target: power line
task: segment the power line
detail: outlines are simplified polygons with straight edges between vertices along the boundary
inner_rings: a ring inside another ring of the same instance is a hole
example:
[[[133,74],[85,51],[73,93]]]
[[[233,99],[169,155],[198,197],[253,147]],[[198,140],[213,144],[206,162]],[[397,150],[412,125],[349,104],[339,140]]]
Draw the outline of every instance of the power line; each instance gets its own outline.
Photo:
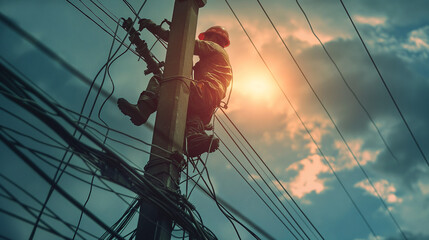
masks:
[[[392,219],[396,226],[405,237],[403,233],[396,220],[391,213],[386,204],[378,192],[368,175],[359,162],[338,127],[326,107],[323,103],[301,68],[284,41],[276,27],[263,6],[259,0],[256,0],[270,22],[272,26],[277,34],[283,45],[288,51],[306,81],[310,87],[312,91],[327,114],[344,143],[362,172],[376,193],[379,199],[386,210],[390,214],[390,218]],[[310,22],[307,16],[298,1],[296,0],[296,2],[300,8],[308,22],[313,33],[318,40],[320,44],[322,44],[323,48],[339,71],[338,67],[330,56],[323,44],[314,32]],[[340,71],[340,73],[343,78],[344,82],[346,82],[343,76]],[[356,95],[354,95],[359,102],[360,102]],[[352,89],[347,84],[350,90]]]
[[[110,149],[96,139],[86,131],[71,120],[51,102],[28,84],[9,70],[1,66],[1,90],[21,96],[25,101],[19,100],[20,97],[5,95],[8,99],[14,102],[43,122],[54,131],[75,150],[80,152],[85,160],[97,166],[106,173],[114,169],[118,176],[107,175],[118,184],[126,187],[140,195],[144,199],[149,201],[162,209],[167,213],[178,223],[188,231],[198,238],[216,239],[212,232],[193,216],[196,211],[187,200],[176,192],[157,186],[147,178],[141,177],[141,174],[127,164]],[[55,111],[55,115],[63,120],[81,133],[91,143],[102,150],[96,149],[75,139],[73,135],[68,132],[66,128],[48,114],[46,110],[29,96],[26,91],[41,101],[45,107],[51,108]],[[9,141],[2,135],[1,139],[8,146],[31,167],[44,178],[44,174],[40,172],[41,170],[24,154],[17,149],[23,144],[15,140]],[[79,203],[72,199],[62,190],[55,189],[73,204],[76,205],[88,215],[88,211],[82,207]],[[99,223],[93,216],[89,216],[97,223]],[[108,230],[117,237],[113,230]],[[47,182],[53,184],[53,180]]]
[[[254,148],[232,120],[228,115],[222,108],[221,110],[222,112],[232,125],[234,128],[244,140],[256,155],[270,173],[274,178],[278,184],[288,196],[301,213],[310,224],[312,227],[323,240],[324,238],[317,228],[307,216],[294,199],[290,193],[289,193],[281,182],[269,167],[259,154]]]
[[[354,28],[370,59],[380,78],[389,95],[397,110],[400,115],[401,118],[409,132],[421,155],[429,167],[429,162],[416,138],[404,116],[392,94],[375,62],[366,45],[363,39],[348,11],[342,0],[340,0],[341,3],[348,17]]]
[[[222,122],[216,117],[220,124],[225,130],[227,134],[238,148],[245,158],[256,172],[261,178],[261,179],[272,193],[283,208],[292,219],[294,223],[298,226],[307,239],[309,239],[308,235],[306,233],[298,223],[296,220],[276,194],[274,192],[267,182],[262,176],[240,147],[238,145],[231,135],[227,130]],[[298,234],[302,239],[303,237],[289,220],[271,199],[272,198],[269,198],[272,203],[281,213]],[[262,188],[257,182],[247,169],[245,169],[245,170],[252,179],[259,187],[264,193],[267,197],[269,197],[268,196]],[[240,164],[244,169],[244,167],[240,162]]]
[[[381,133],[380,129],[377,126],[375,122],[366,108],[350,85],[346,80],[343,74],[334,60],[328,51],[323,43],[317,35],[314,30],[309,18],[308,17],[306,13],[300,4],[298,0],[296,0],[296,2],[303,14],[309,26],[311,31],[322,47],[324,51],[336,69],[346,86],[360,106],[364,111],[367,116],[376,130],[386,148],[392,156],[397,162],[399,161],[395,154],[394,153]]]
[[[46,181],[52,185],[55,189],[75,206],[80,209],[84,211],[87,216],[88,216],[95,222],[106,230],[111,232],[113,234],[120,239],[124,239],[116,233],[111,231],[112,230],[97,217],[91,212],[83,208],[81,204],[71,196],[64,190],[59,186],[55,184],[52,183],[54,183],[52,179],[42,170],[36,165],[15,146],[8,140],[6,138],[3,134],[0,134],[0,141],[1,141],[11,149],[17,155],[26,163],[41,177]]]
[[[264,199],[260,194],[250,183],[246,178],[235,166],[226,156],[219,148],[219,151],[224,157],[231,165],[234,169],[242,178],[249,186],[253,191],[261,200],[276,217],[282,224],[292,235],[296,240],[297,238],[296,236],[292,231],[286,224],[277,214],[272,208]],[[219,139],[220,141],[225,147],[233,157],[240,165],[246,172],[249,176],[251,176],[249,172],[247,170],[238,159],[232,151],[224,141],[216,134],[215,134]],[[265,194],[267,198],[273,202],[263,190],[262,190]],[[276,206],[278,210],[282,213],[274,203],[272,205]],[[260,188],[261,189],[262,189],[259,184],[257,184]],[[288,222],[290,223],[288,219],[285,217]],[[253,179],[256,184],[257,182]]]
[[[32,44],[48,56],[54,60],[79,79],[85,83],[91,85],[92,81],[79,71],[50,49],[45,45],[17,25],[0,12],[0,20],[6,25]],[[101,92],[104,96],[109,96],[109,94],[106,90],[102,89]],[[98,84],[94,84],[95,89],[100,89],[100,86]],[[117,99],[112,99],[112,101],[117,101]]]
[[[259,51],[242,24],[235,12],[230,5],[228,1],[229,0],[225,0],[225,1],[239,24],[245,33],[255,50],[269,71],[272,77],[283,94],[285,98],[291,107],[305,129],[307,133],[315,144],[319,151],[323,157],[323,158],[330,168],[336,178],[349,198],[352,203],[367,226],[368,228],[374,236],[377,236],[360,210],[357,206],[354,200],[353,200],[343,184],[337,175],[329,162],[328,162],[326,157],[321,150],[319,146],[301,118],[284,91],[280,86],[279,82],[278,81],[275,77],[273,73],[264,59]]]
[[[296,2],[306,19],[313,34],[321,45],[327,55],[336,68],[342,79],[351,93],[367,115],[370,120],[377,131],[387,149],[395,160],[398,161],[397,157],[393,153],[391,149],[388,145],[374,121],[367,110],[357,96],[348,83],[337,65],[327,50],[325,46],[319,38],[315,32],[308,17],[298,0]],[[404,233],[399,225],[397,221],[387,206],[387,205],[380,195],[378,191],[366,173],[362,168],[360,164],[358,163],[360,167],[373,189],[376,193],[379,199],[392,220],[404,238],[404,239],[408,239]],[[356,162],[358,160],[355,158]]]

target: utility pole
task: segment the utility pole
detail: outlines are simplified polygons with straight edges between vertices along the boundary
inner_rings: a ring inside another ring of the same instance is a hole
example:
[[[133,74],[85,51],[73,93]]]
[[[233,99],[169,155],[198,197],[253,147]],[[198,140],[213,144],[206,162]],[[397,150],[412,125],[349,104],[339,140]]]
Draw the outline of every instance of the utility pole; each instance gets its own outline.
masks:
[[[169,42],[167,51],[163,78],[165,81],[161,82],[159,97],[158,107],[153,138],[154,145],[171,152],[176,152],[183,153],[183,146],[188,104],[190,80],[192,76],[193,54],[195,42],[196,27],[199,8],[204,6],[207,0],[176,0],[174,7],[171,28],[169,35]],[[145,201],[143,201],[140,207],[140,213],[136,236],[137,240],[149,239],[152,240],[162,240],[171,238],[172,226],[172,219],[162,210],[155,205]],[[151,182],[159,186],[161,181],[163,185],[162,187],[166,187],[174,191],[178,189],[178,183],[180,179],[179,167],[168,153],[156,147],[152,147],[149,161],[145,168],[145,177],[150,180],[154,177],[160,180]],[[168,161],[162,158],[172,159]]]

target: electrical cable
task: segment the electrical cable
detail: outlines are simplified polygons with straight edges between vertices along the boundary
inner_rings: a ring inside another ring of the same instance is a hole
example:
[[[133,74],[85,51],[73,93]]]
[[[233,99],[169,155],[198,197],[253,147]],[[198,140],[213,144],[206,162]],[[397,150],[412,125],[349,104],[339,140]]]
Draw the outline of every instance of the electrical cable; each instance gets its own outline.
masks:
[[[283,190],[293,202],[296,208],[298,208],[301,214],[298,213],[298,212],[289,201],[285,198],[285,200],[293,211],[316,238],[318,237],[316,235],[307,223],[308,221],[316,231],[318,231],[305,214],[301,209],[287,190],[283,186]],[[253,160],[262,171],[267,179],[268,177],[268,182],[275,184],[276,181],[273,180],[259,163],[257,160],[250,152],[227,124],[217,115],[217,120],[222,121],[223,125],[229,130],[226,129],[224,130],[230,132],[246,151],[248,155],[252,157]],[[276,177],[270,168],[266,164],[265,162],[254,149],[253,147],[236,127],[236,125],[229,118],[226,113],[222,110],[225,116],[235,128],[235,129],[245,141],[247,145],[251,148],[258,158],[268,170],[275,179]],[[285,195],[278,187],[274,186],[277,190],[280,195]],[[281,181],[277,181],[277,184],[281,185]],[[318,234],[322,239],[324,239],[319,232]],[[258,175],[262,180],[263,177],[264,176]],[[306,219],[305,221],[301,215],[303,215]]]
[[[356,26],[347,9],[342,0],[340,0],[341,3],[348,17],[354,28],[370,59],[380,78],[389,95],[397,110],[401,117],[401,118],[409,132],[420,153],[425,161],[429,168],[429,162],[424,153],[414,134],[411,129],[403,114],[398,105],[381,73],[375,62],[366,45],[361,35]],[[404,238],[406,238],[404,234],[402,233]]]
[[[246,178],[226,156],[219,148],[219,151],[230,164],[234,169],[242,178],[249,186],[253,191],[261,200],[276,217],[288,231],[292,234],[295,239],[299,239],[296,236],[286,224],[277,214],[271,207],[264,199],[260,194],[250,183]],[[216,135],[220,141],[226,148],[234,158],[242,167],[246,171],[245,167],[244,167],[235,155],[228,146],[224,143],[222,139],[221,140],[217,134]]]
[[[88,195],[82,209],[85,209],[87,204],[88,203],[92,192],[94,180],[96,175],[93,175],[91,179],[90,187]],[[77,232],[78,234],[80,224],[83,216],[83,212],[82,210],[78,221],[77,226],[74,232],[74,234],[72,238],[74,240],[76,236]]]
[[[219,121],[220,125],[223,127],[227,134],[234,143],[238,148],[248,162],[261,178],[265,184],[274,196],[279,202],[283,208],[292,219],[306,237],[308,239],[309,239],[308,235],[305,232],[300,225],[289,211],[284,205],[279,198],[261,175],[259,172],[250,161],[249,159],[243,151],[238,145],[231,135],[226,129],[224,125]],[[290,225],[301,238],[304,239],[304,238],[296,228],[292,222],[286,216],[269,196],[263,188],[256,180],[254,176],[248,171],[238,158],[233,155],[234,157],[240,165],[246,172],[259,188],[270,201],[274,206],[287,221]],[[224,142],[222,140],[222,143],[226,146]],[[219,139],[220,139],[218,135],[217,135]],[[228,146],[227,149],[229,149]]]
[[[16,203],[22,207],[24,209],[32,216],[36,218],[37,217],[36,214],[31,211],[31,209],[24,204],[19,200],[10,192],[3,186],[0,183],[0,189],[1,189],[9,196],[10,200]],[[46,227],[46,231],[50,232],[54,234],[63,238],[67,238],[67,237],[56,230],[51,226],[44,220],[39,221]]]
[[[100,10],[114,22],[117,22],[119,19],[111,12],[99,1],[97,0],[97,2],[109,12],[110,13],[108,13],[96,3],[92,0],[89,1],[94,5]],[[113,14],[113,18],[112,16]]]
[[[263,164],[274,178],[278,184],[288,196],[292,201],[294,204],[305,218],[311,225],[321,238],[324,239],[324,238],[305,213],[299,206],[297,203],[281,182],[273,172],[268,166],[259,154],[250,143],[247,139],[238,128],[236,125],[226,113],[226,112],[222,110],[222,112],[232,125],[239,134],[245,141],[256,155]]]
[[[296,2],[303,14],[313,34],[321,45],[327,55],[337,70],[341,77],[341,78],[347,87],[366,114],[378,133],[385,146],[388,151],[397,162],[399,161],[392,151],[391,149],[382,135],[381,132],[370,115],[368,111],[352,89],[346,80],[344,76],[335,62],[327,50],[325,46],[315,32],[308,17],[298,0]],[[390,217],[400,232],[404,239],[408,239],[404,233],[399,225],[397,221],[389,209],[376,188],[365,172],[364,173],[373,189],[376,193],[379,199],[384,207],[388,213]]]
[[[18,215],[15,213],[9,211],[2,208],[0,208],[0,212],[1,212],[12,217],[21,221],[29,224],[32,225],[35,223],[31,221]],[[40,226],[40,228],[46,231],[63,239],[69,239],[67,237],[57,233],[43,226]],[[9,239],[11,238],[3,237],[1,234],[0,237],[5,239]]]
[[[85,13],[79,8],[74,4],[69,1],[71,0],[65,0],[69,3],[85,16],[89,19],[99,27],[105,32],[112,37],[114,37],[113,34],[105,29],[98,23]],[[118,39],[116,39],[117,42],[121,42],[121,46],[122,45],[126,47],[130,47],[128,45],[122,42]],[[138,53],[133,50],[131,51],[137,56],[139,56]]]
[[[12,73],[5,69],[0,72],[3,76],[6,72],[8,76],[7,78],[2,77],[4,83],[8,88],[17,90],[19,89],[23,89],[30,92],[35,96],[44,102],[45,105],[53,109],[57,115],[77,129],[89,140],[106,152],[106,154],[103,153],[80,143],[78,147],[71,138],[71,134],[67,133],[64,128],[47,115],[42,113],[44,112],[39,105],[33,101],[32,105],[27,105],[26,102],[19,101],[14,98],[7,96],[11,100],[22,106],[25,109],[39,118],[54,130],[62,138],[72,146],[80,151],[91,153],[89,157],[95,157],[104,161],[109,164],[114,164],[121,169],[127,171],[128,176],[133,180],[136,185],[138,194],[154,203],[167,212],[171,214],[173,219],[179,220],[184,227],[198,236],[202,234],[206,236],[212,236],[208,238],[213,240],[213,235],[205,227],[194,232],[195,228],[199,223],[192,224],[195,222],[195,218],[188,218],[193,216],[181,214],[182,212],[171,199],[157,188],[144,178],[141,178],[139,174],[133,169],[128,166],[124,163],[118,162],[122,165],[118,165],[112,161],[121,160],[113,152],[97,141],[90,135],[72,121],[63,113],[57,107],[29,85]],[[151,193],[146,193],[141,191],[147,187]],[[154,199],[154,197],[161,197],[162,200]],[[186,201],[184,206],[190,209]],[[168,211],[165,207],[171,208]],[[15,144],[19,144],[17,141]],[[171,191],[168,195],[171,195]],[[24,95],[24,97],[29,97]]]
[[[280,86],[279,83],[275,77],[273,73],[266,62],[263,58],[256,46],[251,39],[249,34],[247,32],[244,27],[227,0],[225,0],[225,1],[233,14],[237,20],[243,30],[247,36],[263,62],[269,71],[272,77],[275,81],[276,83],[279,87],[286,99],[289,104],[305,129],[307,133],[310,137],[317,147],[323,158],[338,181],[347,195],[357,211],[366,225],[373,235],[373,236],[377,236],[367,220],[364,216],[361,211],[357,206],[357,205],[349,193],[346,189],[344,185],[341,181],[329,162],[327,161],[326,157],[321,150],[319,146],[303,121],[292,104],[290,100]]]
[[[113,31],[104,21],[89,8],[82,0],[80,0],[78,1],[82,3],[81,4],[85,6],[92,14],[106,26],[106,29],[107,27],[110,31],[111,32]],[[116,22],[118,21],[113,21]],[[115,39],[115,36],[114,37]]]
[[[109,60],[111,59],[111,55],[115,41],[115,37],[117,33],[119,26],[119,20],[118,20],[115,31],[112,43],[109,52],[108,56],[108,60],[105,66],[104,71],[105,69],[104,74],[102,82],[100,86],[100,89],[102,89],[105,81],[106,75],[108,71],[109,66]],[[112,80],[112,84],[113,88],[110,94],[105,100],[101,106],[98,113],[98,118],[103,122],[106,127],[108,127],[108,124],[104,121],[103,120],[100,115],[104,105],[113,94],[114,90],[114,84]],[[93,175],[92,179],[91,180],[90,189],[86,200],[84,206],[83,204],[84,209],[90,198],[92,192],[93,182],[96,175]],[[80,215],[76,230],[75,231],[73,238],[74,239],[77,232],[79,228],[83,215],[83,210]],[[88,116],[88,119],[90,119],[91,114],[95,106],[97,99],[99,95],[98,95],[101,91],[99,90],[95,99],[90,112]],[[103,143],[105,144],[107,139],[107,136],[109,132],[109,130],[107,130]],[[87,119],[84,126],[84,130],[88,125],[88,120]],[[127,52],[128,48],[123,52],[123,54]],[[81,113],[83,112],[83,107],[82,108]],[[79,122],[80,118],[78,121],[78,125],[80,123]],[[89,95],[88,93],[87,98]],[[82,105],[85,106],[85,102],[84,105]],[[95,78],[94,81],[95,83]],[[87,97],[85,100],[86,101]]]
[[[57,191],[73,204],[76,207],[83,210],[87,216],[88,216],[95,222],[99,225],[107,230],[111,231],[112,234],[113,234],[120,239],[124,239],[123,238],[113,231],[112,233],[111,229],[99,219],[91,212],[86,209],[84,209],[80,203],[71,196],[64,190],[59,186],[55,184],[53,184],[54,181],[42,170],[36,165],[25,155],[20,151],[18,149],[13,143],[6,139],[6,137],[2,134],[0,134],[0,141],[1,141],[5,144],[18,156],[26,163],[41,177],[46,181],[55,187],[56,191]]]
[[[71,160],[73,156],[73,154],[71,154],[69,158],[66,162],[61,173],[59,173],[60,168],[62,164],[62,163],[59,165],[58,170],[55,174],[54,178],[56,183],[59,181],[65,168],[67,167],[67,165]],[[90,93],[97,77],[103,68],[107,67],[107,62],[100,70],[92,82],[91,86],[85,98],[83,105],[81,109],[81,114],[82,114]],[[32,240],[36,229],[37,228],[37,224],[40,217],[43,212],[43,206],[41,210],[37,221],[30,236],[30,240]],[[89,119],[93,110],[98,97],[101,91],[102,86],[101,84],[99,91],[97,91],[97,94],[95,98],[94,103],[88,116]],[[49,200],[53,190],[53,187],[51,187],[46,197],[44,206],[47,206],[46,205]],[[147,1],[148,0],[145,0],[139,10],[139,13],[145,5]],[[125,40],[128,35],[128,31],[126,35],[124,38],[121,43],[122,44]],[[119,50],[121,46],[121,44],[118,49],[115,52],[112,57],[116,55],[116,54]],[[113,43],[112,45],[109,54],[109,61],[110,59],[110,54],[113,48]],[[118,28],[117,26],[115,33],[115,36],[112,37],[116,40],[116,32]],[[76,128],[73,134],[72,134],[74,137],[77,132]],[[66,156],[68,152],[67,150],[64,155],[63,160]],[[70,0],[65,0],[67,1],[74,6],[76,6],[69,1]],[[82,136],[81,134],[78,138],[78,141]],[[79,123],[80,122],[80,118],[79,117],[78,122]],[[102,83],[103,84],[104,82],[104,78]],[[89,123],[87,121],[85,124]]]

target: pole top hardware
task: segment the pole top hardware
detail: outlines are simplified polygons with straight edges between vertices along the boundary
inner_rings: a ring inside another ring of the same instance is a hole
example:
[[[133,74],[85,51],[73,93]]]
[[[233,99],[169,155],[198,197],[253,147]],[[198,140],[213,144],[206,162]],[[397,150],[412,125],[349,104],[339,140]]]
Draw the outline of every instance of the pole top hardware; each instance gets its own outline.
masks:
[[[139,55],[147,64],[147,68],[144,72],[145,76],[151,73],[156,74],[161,74],[161,72],[160,68],[164,66],[164,62],[160,62],[158,63],[155,61],[153,56],[148,48],[147,44],[144,40],[140,39],[140,33],[134,29],[133,24],[133,22],[131,18],[126,19],[122,18],[123,20],[122,28],[124,28],[129,34],[129,39],[136,47],[136,51]]]

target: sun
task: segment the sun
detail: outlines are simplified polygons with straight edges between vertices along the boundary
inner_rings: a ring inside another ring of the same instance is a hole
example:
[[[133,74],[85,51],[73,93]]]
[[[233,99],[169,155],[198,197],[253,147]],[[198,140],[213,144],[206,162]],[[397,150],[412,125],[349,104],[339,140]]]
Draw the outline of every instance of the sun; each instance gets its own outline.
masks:
[[[248,75],[240,79],[240,83],[238,87],[240,92],[247,97],[254,100],[268,101],[272,99],[276,89],[272,79],[265,75],[261,74],[246,74]]]

